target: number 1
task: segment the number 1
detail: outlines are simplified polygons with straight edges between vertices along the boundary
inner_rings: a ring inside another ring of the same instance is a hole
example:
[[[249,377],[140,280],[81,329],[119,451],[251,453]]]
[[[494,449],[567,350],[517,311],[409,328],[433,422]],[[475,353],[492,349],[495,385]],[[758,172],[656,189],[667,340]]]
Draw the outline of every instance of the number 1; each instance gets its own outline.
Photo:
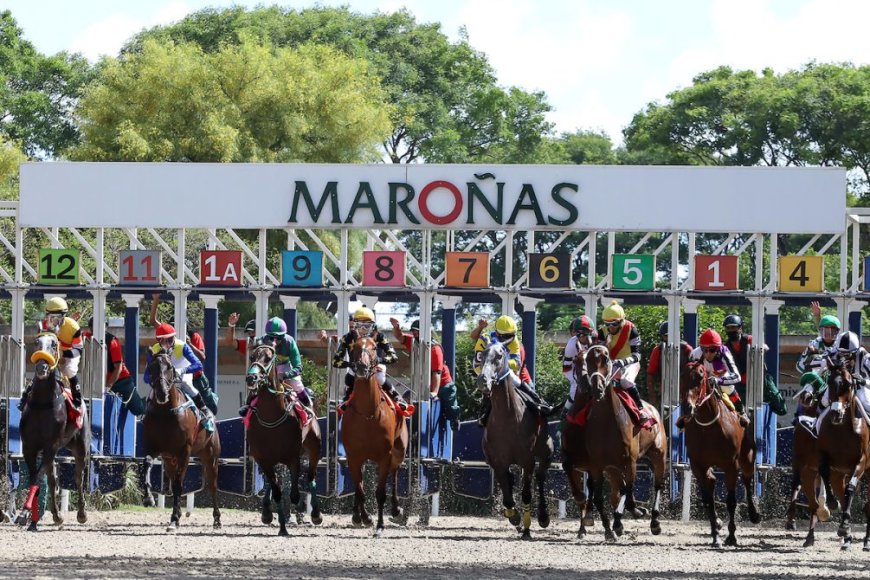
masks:
[[[724,287],[725,283],[720,280],[720,263],[718,260],[713,262],[708,266],[708,270],[713,270],[713,280],[709,283],[709,287]]]

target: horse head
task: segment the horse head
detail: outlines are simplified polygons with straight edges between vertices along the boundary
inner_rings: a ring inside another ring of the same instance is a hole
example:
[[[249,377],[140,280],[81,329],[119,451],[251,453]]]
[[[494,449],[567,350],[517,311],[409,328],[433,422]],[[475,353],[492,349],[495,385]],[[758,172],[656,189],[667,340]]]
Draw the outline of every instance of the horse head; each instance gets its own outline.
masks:
[[[180,381],[177,372],[172,364],[170,354],[165,351],[161,351],[153,356],[148,366],[148,371],[151,378],[150,384],[155,395],[155,400],[158,404],[163,405],[169,403],[171,391],[175,383]]]
[[[31,357],[31,361],[36,364],[36,371],[35,375],[37,379],[44,380],[48,378],[56,367],[59,355],[58,340],[56,336],[52,333],[40,333],[36,338],[36,343],[37,349]]]
[[[246,385],[249,391],[258,391],[263,387],[274,392],[278,390],[274,388],[276,370],[275,366],[276,356],[276,352],[273,345],[264,343],[260,343],[253,348],[250,355],[250,365],[246,374]]]
[[[378,364],[377,347],[373,338],[367,336],[363,336],[356,339],[350,354],[350,362],[356,377],[365,378],[369,378],[375,374]]]
[[[476,382],[478,388],[484,396],[489,397],[495,385],[503,381],[509,376],[511,372],[509,364],[509,354],[505,343],[495,342],[476,354],[477,362],[480,363],[480,371],[477,377]]]
[[[709,391],[708,376],[706,368],[702,362],[690,362],[682,367],[680,386],[680,400],[687,403],[693,414],[695,409],[707,396]]]
[[[585,365],[590,372],[588,374],[588,381],[592,395],[597,402],[604,398],[607,386],[612,377],[612,363],[607,348],[602,345],[596,345],[589,348],[585,353]]]
[[[577,386],[575,394],[575,404],[581,396],[588,396],[590,388],[589,377],[586,367],[585,351],[583,351],[574,356],[572,363],[573,365],[573,376]]]
[[[851,373],[848,368],[845,360],[839,358],[833,359],[830,357],[826,357],[826,361],[830,372],[827,381],[830,400],[832,401],[831,410],[836,412],[832,420],[834,424],[841,424],[845,417],[845,412],[849,407],[854,396],[854,381]]]

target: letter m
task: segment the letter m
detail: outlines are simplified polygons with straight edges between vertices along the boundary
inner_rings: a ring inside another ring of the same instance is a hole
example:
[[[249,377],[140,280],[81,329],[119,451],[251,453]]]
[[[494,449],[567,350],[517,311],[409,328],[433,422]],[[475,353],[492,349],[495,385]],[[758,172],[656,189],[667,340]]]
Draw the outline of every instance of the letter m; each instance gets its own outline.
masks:
[[[327,183],[320,199],[316,206],[315,205],[305,181],[296,181],[291,213],[287,223],[298,223],[297,213],[298,213],[300,198],[304,201],[306,207],[311,218],[314,223],[318,223],[328,198],[330,201],[332,218],[329,222],[334,224],[340,223],[338,194],[337,189],[338,182],[332,181]]]

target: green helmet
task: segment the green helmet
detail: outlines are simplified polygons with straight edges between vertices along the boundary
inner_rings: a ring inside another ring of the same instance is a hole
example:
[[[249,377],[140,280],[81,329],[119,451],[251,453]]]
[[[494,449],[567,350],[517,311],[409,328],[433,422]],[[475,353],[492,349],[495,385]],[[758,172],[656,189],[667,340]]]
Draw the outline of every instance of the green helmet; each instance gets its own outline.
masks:
[[[822,317],[819,323],[819,327],[830,326],[836,327],[837,329],[841,329],[841,324],[839,320],[836,316],[830,315],[826,315]]]
[[[809,384],[816,390],[817,390],[825,385],[824,381],[820,375],[814,372],[806,372],[801,375],[800,380],[800,386],[803,387]]]

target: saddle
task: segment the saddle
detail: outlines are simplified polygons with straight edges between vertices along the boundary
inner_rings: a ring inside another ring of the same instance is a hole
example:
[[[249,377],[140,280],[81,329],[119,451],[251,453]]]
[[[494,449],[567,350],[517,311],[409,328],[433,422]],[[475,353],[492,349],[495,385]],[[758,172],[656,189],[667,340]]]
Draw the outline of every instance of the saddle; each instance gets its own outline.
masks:
[[[637,407],[635,402],[629,393],[622,388],[617,388],[614,390],[628,413],[635,427],[639,429],[650,429],[658,422],[652,415],[642,419],[641,414],[641,410]]]
[[[302,427],[307,427],[315,416],[313,410],[307,408],[296,398],[294,393],[293,397],[287,396],[287,398]],[[251,421],[256,410],[259,397],[254,397],[251,401],[247,412],[243,419],[243,423],[246,429],[250,428]]]

